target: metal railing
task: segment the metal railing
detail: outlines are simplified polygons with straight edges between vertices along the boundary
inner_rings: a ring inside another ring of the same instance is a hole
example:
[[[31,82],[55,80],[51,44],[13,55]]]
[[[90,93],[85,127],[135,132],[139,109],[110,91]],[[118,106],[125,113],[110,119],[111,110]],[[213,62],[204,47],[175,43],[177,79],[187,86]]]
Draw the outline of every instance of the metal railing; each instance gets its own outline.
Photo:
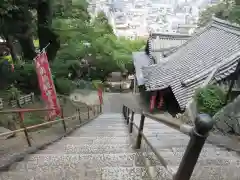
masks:
[[[101,113],[102,111],[101,105],[95,105],[91,106],[81,107],[76,107],[76,113],[72,116],[68,117],[64,117],[63,111],[62,109],[61,118],[56,120],[50,121],[35,125],[26,127],[24,123],[24,113],[30,112],[49,111],[54,110],[52,109],[41,108],[37,109],[16,109],[10,110],[0,111],[0,114],[13,114],[11,113],[18,114],[19,116],[19,122],[21,126],[21,128],[16,130],[3,133],[0,134],[0,137],[4,137],[9,135],[18,133],[23,132],[24,132],[25,137],[29,147],[33,146],[32,145],[29,135],[29,132],[27,131],[31,130],[46,126],[46,125],[50,125],[57,124],[61,122],[65,133],[67,132],[67,128],[66,121],[76,120],[78,119],[80,125],[84,123],[81,118],[83,114],[86,114],[87,116],[87,120],[91,119],[90,118],[90,111],[92,111],[94,116]],[[82,108],[87,108],[87,112],[81,113],[81,109],[84,109]]]
[[[168,173],[172,175],[173,180],[188,180],[191,178],[193,171],[198,159],[202,149],[208,136],[209,131],[213,128],[214,122],[209,115],[205,114],[199,114],[196,119],[195,121],[195,125],[194,127],[190,129],[183,126],[181,130],[182,131],[190,136],[190,140],[188,144],[182,159],[178,168],[177,172],[175,173],[169,168],[167,163],[164,159],[158,152],[156,148],[148,141],[147,137],[143,134],[145,116],[146,117],[147,116],[145,113],[141,113],[141,118],[139,126],[137,126],[134,122],[134,116],[135,112],[129,108],[127,106],[123,105],[122,112],[123,116],[126,121],[127,125],[129,125],[129,133],[133,133],[133,126],[137,128],[138,132],[137,133],[137,137],[135,147],[137,149],[141,149],[142,139],[144,139],[146,143],[150,148],[160,162],[166,169]]]

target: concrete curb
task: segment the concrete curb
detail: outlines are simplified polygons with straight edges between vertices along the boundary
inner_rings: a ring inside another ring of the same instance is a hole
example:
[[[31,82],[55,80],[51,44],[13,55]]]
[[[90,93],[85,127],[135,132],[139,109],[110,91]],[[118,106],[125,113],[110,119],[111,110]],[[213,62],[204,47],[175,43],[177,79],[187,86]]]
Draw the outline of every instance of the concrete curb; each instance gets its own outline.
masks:
[[[223,148],[229,151],[233,151],[239,153],[240,156],[240,142],[236,140],[234,140],[226,136],[219,135],[211,133],[210,132],[208,139],[207,137],[207,142],[218,147]],[[180,122],[173,121],[172,119],[168,118],[160,117],[162,118],[157,117],[152,114],[146,113],[144,113],[146,117],[150,118],[155,121],[160,122],[181,132],[182,132],[181,129],[182,126],[187,126],[192,127],[190,126]],[[184,134],[186,134],[185,132]]]
[[[67,132],[55,139],[49,142],[34,147],[30,147],[26,150],[25,151],[18,154],[14,155],[11,159],[4,162],[1,162],[0,168],[0,172],[8,171],[13,164],[17,162],[23,161],[27,155],[36,153],[37,151],[45,149],[48,146],[56,142],[61,140],[63,138],[71,134],[77,129],[87,124],[98,117],[101,113],[96,116],[95,116],[87,121],[82,123],[83,124],[77,125],[74,128]]]

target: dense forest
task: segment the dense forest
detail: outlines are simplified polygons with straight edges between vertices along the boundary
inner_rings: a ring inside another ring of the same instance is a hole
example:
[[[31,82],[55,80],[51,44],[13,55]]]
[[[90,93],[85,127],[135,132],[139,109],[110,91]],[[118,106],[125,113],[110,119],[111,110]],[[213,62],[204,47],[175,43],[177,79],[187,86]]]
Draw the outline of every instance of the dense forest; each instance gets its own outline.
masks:
[[[96,17],[92,18],[87,11],[88,3],[84,0],[20,0],[16,1],[12,0],[0,0],[0,53],[0,85],[1,91],[13,86],[24,92],[30,92],[28,91],[38,92],[37,78],[33,61],[38,52],[50,44],[46,49],[57,91],[61,93],[67,93],[71,90],[73,85],[72,81],[77,79],[90,80],[99,80],[104,81],[110,72],[117,71],[132,73],[133,69],[131,58],[132,51],[137,51],[144,47],[145,42],[141,39],[132,41],[124,38],[118,38],[114,35],[112,27],[109,25],[105,14],[100,12]]]

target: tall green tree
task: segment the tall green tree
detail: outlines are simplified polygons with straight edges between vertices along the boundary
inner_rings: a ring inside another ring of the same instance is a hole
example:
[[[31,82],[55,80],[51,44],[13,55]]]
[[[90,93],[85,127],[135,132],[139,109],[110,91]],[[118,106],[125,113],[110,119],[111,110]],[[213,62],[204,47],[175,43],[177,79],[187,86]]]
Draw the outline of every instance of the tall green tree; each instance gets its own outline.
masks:
[[[33,35],[37,34],[40,44],[40,50],[47,46],[45,45],[50,44],[47,50],[49,58],[49,60],[54,60],[57,51],[59,48],[58,34],[54,33],[51,27],[52,23],[52,4],[50,0],[22,0],[16,1],[12,0],[8,1],[3,0],[5,1],[1,1],[0,7],[1,11],[0,17],[1,27],[1,33],[7,41],[14,39],[18,40],[21,46],[23,53],[25,59],[32,60],[36,55],[35,48],[33,42]],[[37,22],[37,33],[33,33],[34,29],[33,22]],[[37,21],[34,21],[33,11],[37,11]]]
[[[240,24],[240,9],[239,0],[234,0],[236,1],[230,0],[225,0],[223,1],[222,1],[218,4],[211,6],[210,6],[205,10],[200,13],[200,16],[198,24],[201,27],[206,26],[211,20],[213,15],[221,19],[227,20]]]

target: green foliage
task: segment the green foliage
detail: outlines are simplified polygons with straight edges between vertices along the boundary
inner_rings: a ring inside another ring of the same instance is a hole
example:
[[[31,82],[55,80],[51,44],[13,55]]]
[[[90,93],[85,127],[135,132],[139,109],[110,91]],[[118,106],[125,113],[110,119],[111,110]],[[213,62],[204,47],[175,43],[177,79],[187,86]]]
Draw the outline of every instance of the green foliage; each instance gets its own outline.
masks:
[[[24,125],[27,127],[39,124],[44,123],[44,118],[40,117],[27,117],[29,118],[24,118]]]
[[[79,19],[68,19],[60,18],[56,19],[54,24],[57,32],[60,33],[61,40],[64,44],[61,48],[57,55],[56,62],[61,64],[61,72],[65,71],[65,78],[67,73],[66,67],[64,71],[62,67],[72,61],[74,68],[70,68],[73,75],[81,77],[84,79],[99,79],[103,81],[105,80],[108,74],[114,71],[125,71],[126,69],[130,72],[133,72],[132,53],[133,51],[137,51],[143,48],[146,42],[142,40],[136,40],[132,41],[124,38],[118,38],[114,35],[111,27],[108,23],[108,21],[104,13],[100,12],[97,16],[91,23],[85,21],[79,17]],[[91,67],[90,73],[87,73],[87,66],[83,67],[78,63],[73,63],[74,60],[81,60],[86,59],[89,63]]]
[[[103,82],[100,80],[93,80],[92,82],[93,86],[95,89],[102,88],[103,88]]]
[[[12,60],[12,59],[11,55],[7,55],[9,56],[3,56],[2,60],[3,58],[3,61],[6,60],[10,63],[14,62]]]
[[[76,87],[72,82],[71,80],[64,78],[57,78],[55,84],[57,92],[59,92],[61,94],[69,95]]]
[[[236,7],[235,5],[229,15],[229,19],[232,21],[237,23],[240,24],[240,5],[236,5]]]
[[[35,48],[39,48],[39,40],[35,40],[33,41],[34,45]]]
[[[235,2],[232,0],[226,0],[222,1],[218,4],[211,6],[210,6],[206,9],[200,13],[200,16],[198,24],[201,27],[205,26],[211,21],[212,17],[212,16],[216,16],[216,17],[234,22],[240,24],[240,6],[238,5],[237,4],[238,0]]]
[[[13,85],[12,84],[8,90],[8,99],[11,100],[16,100],[20,97],[21,91]]]
[[[146,42],[142,40],[134,40],[134,41],[123,38],[117,38],[114,34],[111,25],[109,25],[108,20],[104,13],[100,12],[97,17],[91,20],[87,10],[88,4],[86,0],[67,0],[61,1],[53,0],[50,7],[53,11],[53,17],[49,14],[49,19],[53,20],[49,25],[59,37],[61,44],[61,46],[56,55],[55,60],[50,62],[52,72],[58,93],[69,93],[72,87],[71,80],[80,79],[91,81],[92,79],[104,81],[108,75],[110,73],[114,71],[129,72],[133,72],[132,52],[137,51],[143,48]],[[4,0],[0,2],[0,7],[5,9],[0,13],[0,19],[3,11],[4,14],[4,18],[14,9],[19,10],[15,13],[21,14],[25,8],[25,13],[29,16],[25,16],[23,20],[18,22],[19,27],[24,24],[29,31],[28,33],[32,32],[34,36],[34,39],[24,39],[18,44],[24,43],[22,44],[31,43],[34,51],[40,47],[42,47],[41,39],[38,35],[38,14],[36,1],[20,0],[17,4],[13,4],[13,0],[9,1]],[[15,62],[15,71],[11,72],[10,65],[3,73],[2,69],[7,68],[4,66],[1,70],[0,74],[4,74],[4,77],[9,84],[13,84],[18,88],[27,93],[27,91],[33,91],[37,93],[39,91],[37,78],[34,64],[30,61],[20,61],[20,57],[18,62]],[[8,16],[8,24],[0,25],[0,36],[2,36],[3,31],[2,27],[7,27],[8,33],[15,36],[15,30],[12,26],[16,26],[16,21],[13,16]],[[28,45],[23,53],[30,52]],[[83,59],[88,63],[82,64]],[[28,34],[23,34],[27,37],[31,36]],[[11,55],[7,58],[12,60]],[[35,55],[30,53],[30,56]],[[17,54],[21,56],[22,54]]]
[[[225,93],[220,87],[213,85],[209,85],[205,87],[200,89],[196,92],[195,99],[197,103],[197,107],[199,112],[206,113],[212,116],[221,109],[224,105],[225,98],[226,94]]]

